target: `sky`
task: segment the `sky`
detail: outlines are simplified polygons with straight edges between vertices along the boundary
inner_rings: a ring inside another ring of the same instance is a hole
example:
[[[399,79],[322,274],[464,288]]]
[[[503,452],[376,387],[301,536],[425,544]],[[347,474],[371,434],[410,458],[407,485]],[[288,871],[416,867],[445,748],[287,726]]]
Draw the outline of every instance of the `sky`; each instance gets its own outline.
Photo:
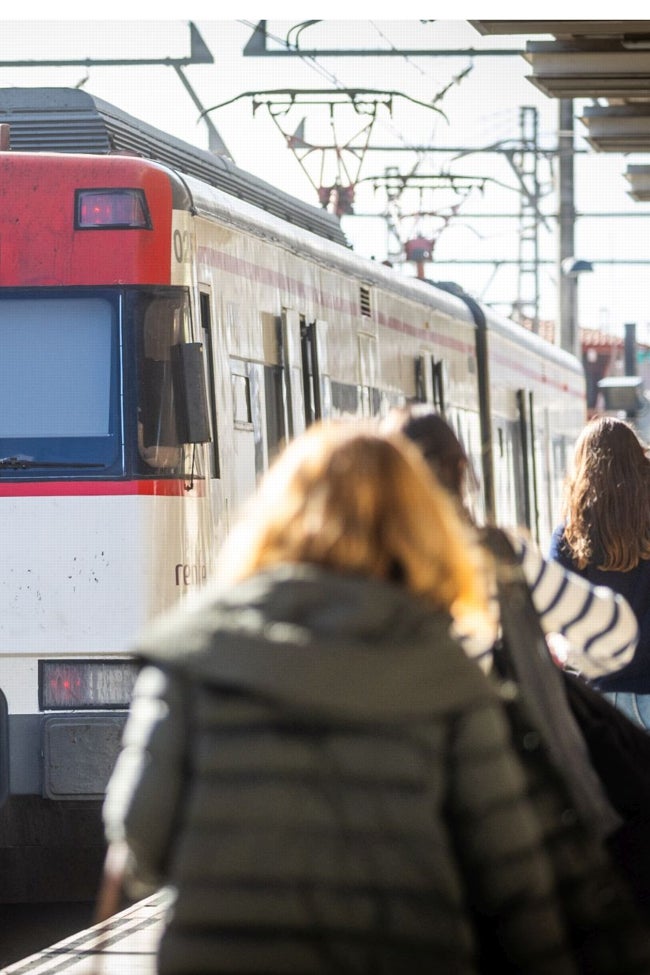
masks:
[[[215,63],[190,65],[184,71],[202,106],[213,109],[208,115],[238,166],[317,206],[317,187],[343,181],[355,184],[354,214],[342,217],[342,227],[355,250],[370,259],[401,261],[405,242],[421,235],[435,242],[432,262],[424,265],[427,278],[457,282],[481,301],[508,315],[518,295],[519,210],[521,201],[516,175],[505,157],[486,150],[497,143],[511,148],[522,135],[522,111],[528,124],[536,124],[540,148],[551,150],[557,144],[558,106],[526,79],[532,68],[520,54],[493,56],[404,56],[402,50],[524,49],[527,37],[483,37],[465,20],[431,20],[429,5],[400,4],[401,19],[380,19],[368,4],[355,5],[358,19],[345,18],[344,5],[327,5],[328,17],[306,26],[303,14],[289,4],[272,5],[276,18],[249,5],[241,19],[215,20],[213,4],[190,2],[181,19],[119,0],[111,4],[111,19],[92,18],[71,0],[57,7],[57,20],[42,18],[42,7],[26,0],[18,18],[2,18],[0,36],[0,87],[78,86],[161,129],[207,150],[208,128],[173,68],[167,65],[18,67],[12,61],[182,58],[189,56],[191,19],[213,55]],[[579,214],[575,234],[575,256],[591,261],[595,270],[580,277],[578,288],[578,324],[622,335],[624,322],[636,321],[639,340],[650,342],[648,205],[631,201],[625,166],[649,162],[643,154],[628,156],[594,152],[585,141],[586,130],[579,119],[584,102],[576,101],[575,205]],[[557,318],[556,162],[547,156],[537,163],[544,223],[539,229],[541,318]],[[309,49],[394,49],[391,57],[247,57],[242,53],[258,21],[266,14],[271,50],[280,50],[286,39]],[[374,116],[354,109],[346,96],[330,108],[334,92],[352,87],[392,93],[390,105],[380,98]],[[361,146],[367,137],[371,148],[364,154],[341,148],[338,159],[332,150],[290,151],[285,137],[298,131],[311,146]],[[492,3],[490,17],[516,17],[503,3]],[[397,193],[394,174],[411,174],[410,188]],[[277,91],[286,89],[302,92],[292,106]],[[549,10],[548,16],[583,17],[574,4],[573,13]],[[531,297],[531,275],[524,279],[522,297]],[[406,264],[401,271],[414,274],[416,265]]]

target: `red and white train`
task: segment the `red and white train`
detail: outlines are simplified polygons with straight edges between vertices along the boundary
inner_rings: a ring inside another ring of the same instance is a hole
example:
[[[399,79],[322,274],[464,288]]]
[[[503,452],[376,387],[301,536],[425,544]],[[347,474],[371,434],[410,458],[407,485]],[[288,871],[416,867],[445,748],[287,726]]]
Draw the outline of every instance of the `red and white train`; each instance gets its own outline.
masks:
[[[146,621],[205,582],[237,509],[282,443],[319,417],[380,415],[407,400],[429,401],[445,412],[471,455],[480,488],[476,499],[480,515],[526,526],[544,546],[557,519],[567,457],[586,416],[584,372],[576,359],[467,297],[354,255],[333,216],[288,197],[222,159],[167,136],[79,89],[0,89],[0,122],[9,126],[9,149],[0,153],[0,519],[3,551],[0,594],[0,901],[94,897],[103,851],[99,816],[102,794],[117,751],[135,671],[127,653],[135,635]]]

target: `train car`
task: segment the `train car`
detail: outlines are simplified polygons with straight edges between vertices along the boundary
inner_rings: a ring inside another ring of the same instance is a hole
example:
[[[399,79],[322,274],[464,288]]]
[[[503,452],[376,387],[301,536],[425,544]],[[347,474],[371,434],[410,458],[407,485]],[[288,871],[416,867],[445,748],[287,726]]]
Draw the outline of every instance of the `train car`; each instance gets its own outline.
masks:
[[[0,117],[6,147],[0,154],[0,502],[4,553],[0,601],[0,901],[93,898],[103,856],[100,811],[104,789],[116,756],[135,674],[128,647],[145,621],[202,587],[216,566],[220,544],[243,503],[282,444],[318,418],[379,416],[407,401],[429,402],[447,415],[474,462],[476,516],[524,526],[544,546],[557,519],[567,455],[586,417],[585,380],[579,361],[508,320],[496,316],[453,286],[418,280],[353,254],[334,216],[290,198],[220,158],[176,140],[78,89],[0,89]]]

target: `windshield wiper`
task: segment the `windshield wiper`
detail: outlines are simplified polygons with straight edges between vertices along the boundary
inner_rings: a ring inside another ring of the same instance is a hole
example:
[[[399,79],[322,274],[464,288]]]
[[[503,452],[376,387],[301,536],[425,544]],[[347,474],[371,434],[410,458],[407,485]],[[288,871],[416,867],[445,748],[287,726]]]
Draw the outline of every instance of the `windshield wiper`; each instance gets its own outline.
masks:
[[[45,461],[40,461],[32,458],[17,456],[0,458],[0,469],[24,470],[38,468],[101,468],[106,466],[100,463]]]

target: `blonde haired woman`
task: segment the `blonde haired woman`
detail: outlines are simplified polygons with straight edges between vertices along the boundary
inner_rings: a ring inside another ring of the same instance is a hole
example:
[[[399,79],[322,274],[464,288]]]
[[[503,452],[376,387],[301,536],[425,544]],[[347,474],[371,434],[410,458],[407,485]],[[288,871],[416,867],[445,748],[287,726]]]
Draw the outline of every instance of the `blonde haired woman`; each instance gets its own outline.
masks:
[[[414,447],[399,438],[386,438],[359,424],[334,423],[313,427],[287,448],[263,480],[253,505],[229,543],[230,579],[206,593],[201,604],[179,610],[146,633],[135,650],[143,661],[122,752],[108,790],[104,816],[111,849],[127,846],[131,876],[172,887],[175,900],[158,953],[160,975],[215,973],[355,973],[472,975],[498,964],[498,971],[564,975],[582,971],[570,944],[536,807],[530,802],[498,692],[450,635],[450,628],[489,627],[479,548]],[[595,963],[591,971],[626,972],[627,932],[618,909],[607,903],[623,938],[613,970]],[[597,958],[604,944],[588,930]],[[634,942],[637,962],[647,945]]]

